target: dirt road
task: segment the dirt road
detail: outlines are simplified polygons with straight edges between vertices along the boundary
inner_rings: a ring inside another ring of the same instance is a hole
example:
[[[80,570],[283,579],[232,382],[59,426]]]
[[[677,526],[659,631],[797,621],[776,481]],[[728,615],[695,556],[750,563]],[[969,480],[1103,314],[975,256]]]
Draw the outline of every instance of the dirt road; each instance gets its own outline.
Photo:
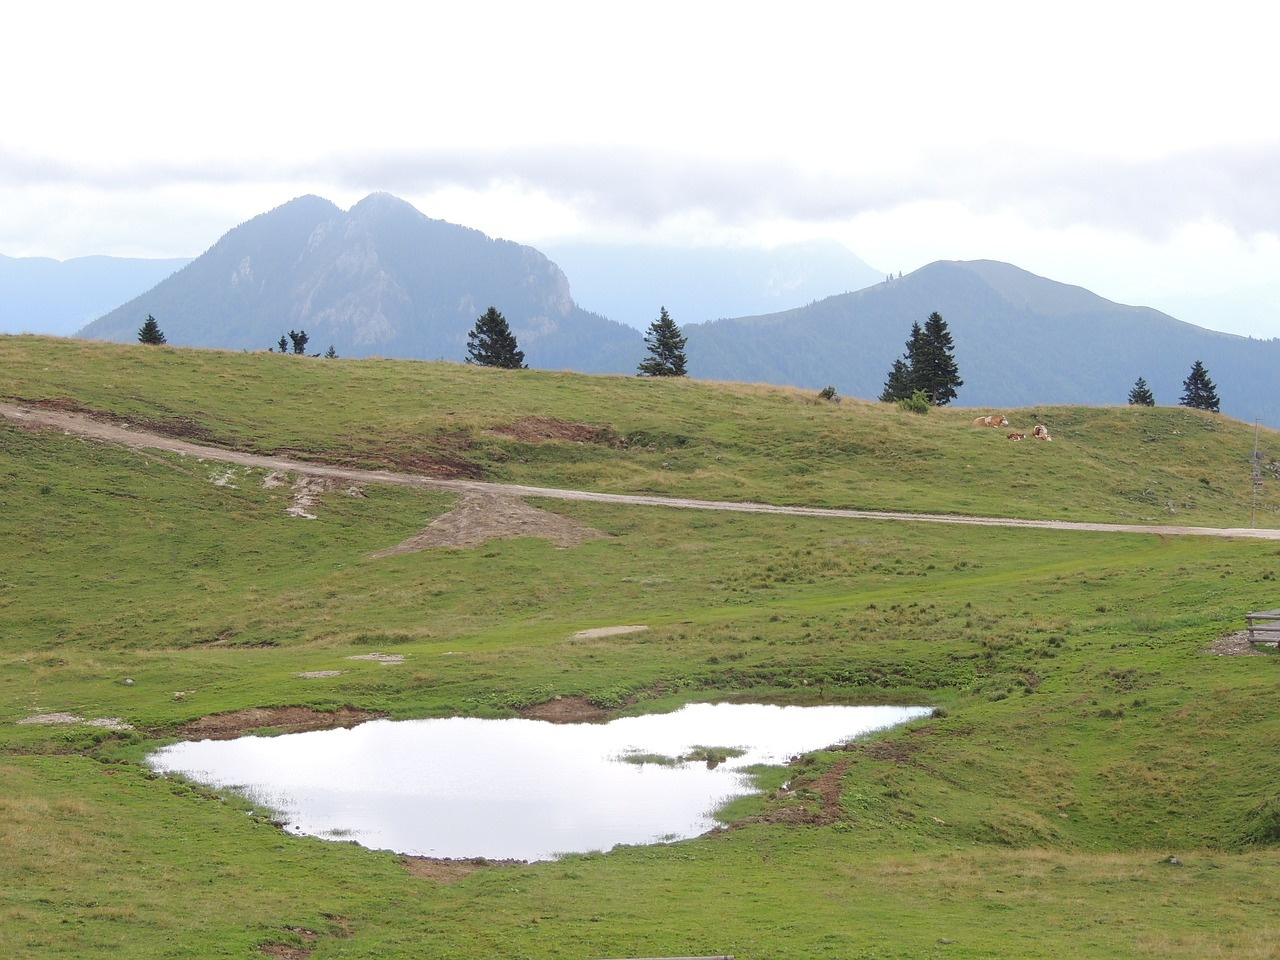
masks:
[[[500,498],[536,497],[635,506],[846,519],[877,520],[1076,531],[1280,540],[1280,529],[1224,528],[1097,523],[843,509],[713,501],[645,495],[625,495],[454,479],[435,479],[419,475],[331,466],[207,446],[67,411],[0,403],[0,415],[30,429],[53,430],[137,449],[161,450],[207,460],[365,484],[389,484]]]

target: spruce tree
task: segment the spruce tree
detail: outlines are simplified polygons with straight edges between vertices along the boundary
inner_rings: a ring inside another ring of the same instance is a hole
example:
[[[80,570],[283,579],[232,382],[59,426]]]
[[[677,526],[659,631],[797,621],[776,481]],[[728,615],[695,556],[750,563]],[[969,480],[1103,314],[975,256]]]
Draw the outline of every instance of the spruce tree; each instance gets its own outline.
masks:
[[[1144,378],[1139,376],[1136,381],[1128,396],[1128,403],[1131,405],[1154,406],[1155,402],[1154,396]]]
[[[684,348],[688,338],[681,336],[681,330],[670,317],[664,305],[660,312],[660,317],[651,324],[644,338],[649,355],[638,366],[638,374],[645,376],[686,376],[686,359]]]
[[[958,388],[963,385],[954,356],[953,340],[941,315],[934,311],[928,318],[923,329],[923,343],[920,355],[912,358],[912,373],[915,388],[924,391],[932,406],[943,406],[956,398]]]
[[[912,395],[911,370],[905,358],[900,358],[895,360],[885,383],[882,393],[878,399],[883,402],[894,402],[908,398]]]
[[[879,400],[889,402],[911,399],[917,391],[923,393],[931,406],[943,406],[955,398],[957,389],[963,385],[953,354],[953,340],[940,313],[933,312],[923,327],[917,322],[913,322],[904,357],[894,361]]]
[[[476,320],[474,327],[468,334],[468,355],[465,362],[485,366],[513,369],[525,369],[524,354],[518,347],[518,343],[503,315],[491,305],[486,312]]]
[[[290,330],[288,335],[292,343],[292,352],[296,355],[304,355],[309,338],[305,330],[298,332]]]
[[[154,316],[148,315],[138,333],[138,342],[147,345],[164,345],[167,341]]]
[[[1216,392],[1216,387],[1208,375],[1201,361],[1197,359],[1183,385],[1184,392],[1179,404],[1192,408],[1216,412],[1219,410],[1219,399]]]

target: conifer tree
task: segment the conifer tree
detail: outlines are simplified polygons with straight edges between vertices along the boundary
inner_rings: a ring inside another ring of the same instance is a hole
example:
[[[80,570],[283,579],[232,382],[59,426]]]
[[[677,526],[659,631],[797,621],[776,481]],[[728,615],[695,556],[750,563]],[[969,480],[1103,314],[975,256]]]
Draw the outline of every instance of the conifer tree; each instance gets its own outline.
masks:
[[[1197,359],[1183,385],[1184,392],[1179,404],[1192,408],[1216,412],[1219,410],[1219,400],[1214,383],[1209,377],[1201,361]]]
[[[1131,405],[1154,406],[1155,402],[1154,396],[1144,378],[1139,376],[1136,381],[1128,396],[1128,403]]]
[[[309,338],[305,330],[298,332],[290,330],[288,335],[292,343],[292,352],[296,355],[304,355]]]
[[[879,399],[883,402],[895,402],[908,398],[912,395],[911,370],[905,358],[898,358],[894,362]]]
[[[933,312],[927,319],[923,329],[923,350],[912,361],[912,374],[915,388],[924,391],[932,406],[943,406],[956,398],[958,388],[963,385],[954,356],[954,344],[945,322],[939,312]]]
[[[940,313],[933,312],[923,327],[917,322],[913,322],[904,357],[894,361],[879,400],[889,402],[911,399],[917,391],[922,392],[931,406],[943,406],[955,398],[957,389],[963,385],[953,354],[953,340]]]
[[[468,355],[465,362],[485,366],[513,369],[526,369],[523,352],[519,350],[517,341],[503,315],[491,305],[486,312],[476,320],[474,327],[468,334]]]
[[[670,317],[664,305],[658,319],[652,322],[644,338],[649,355],[638,364],[638,374],[645,376],[686,376],[686,357],[683,349],[688,339],[681,335],[681,330]]]
[[[164,345],[167,341],[154,316],[148,315],[138,333],[138,342],[147,345]]]

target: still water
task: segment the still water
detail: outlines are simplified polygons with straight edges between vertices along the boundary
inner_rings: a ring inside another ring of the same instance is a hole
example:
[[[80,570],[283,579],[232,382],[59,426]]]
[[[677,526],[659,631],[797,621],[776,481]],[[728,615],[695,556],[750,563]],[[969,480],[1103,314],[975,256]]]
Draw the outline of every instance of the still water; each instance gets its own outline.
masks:
[[[275,811],[291,832],[356,842],[370,848],[433,857],[545,860],[564,853],[607,850],[616,844],[641,844],[694,837],[715,827],[714,812],[730,800],[753,791],[747,768],[756,764],[782,764],[796,754],[812,751],[925,715],[928,708],[696,704],[673,713],[618,719],[606,724],[554,724],[541,721],[462,718],[370,722],[351,728],[279,736],[177,743],[152,754],[148,762],[157,772],[182,774],[213,787],[234,790]],[[714,766],[702,761],[676,762],[701,746],[742,751]],[[641,757],[662,757],[668,762],[638,762]]]

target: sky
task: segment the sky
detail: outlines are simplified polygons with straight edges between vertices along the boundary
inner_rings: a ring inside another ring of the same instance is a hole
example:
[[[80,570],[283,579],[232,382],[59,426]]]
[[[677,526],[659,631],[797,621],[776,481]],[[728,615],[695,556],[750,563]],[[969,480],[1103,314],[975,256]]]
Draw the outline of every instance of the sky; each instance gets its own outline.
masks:
[[[318,194],[345,208],[374,191],[392,192],[428,215],[530,245],[576,240],[764,246],[834,238],[878,270],[903,274],[936,260],[997,259],[1124,303],[1150,305],[1213,329],[1259,337],[1280,337],[1280,130],[1272,28],[1259,2],[1097,2],[750,2],[386,2],[47,2],[8,6],[0,41],[0,255],[196,257],[232,227],[300,195]]]

